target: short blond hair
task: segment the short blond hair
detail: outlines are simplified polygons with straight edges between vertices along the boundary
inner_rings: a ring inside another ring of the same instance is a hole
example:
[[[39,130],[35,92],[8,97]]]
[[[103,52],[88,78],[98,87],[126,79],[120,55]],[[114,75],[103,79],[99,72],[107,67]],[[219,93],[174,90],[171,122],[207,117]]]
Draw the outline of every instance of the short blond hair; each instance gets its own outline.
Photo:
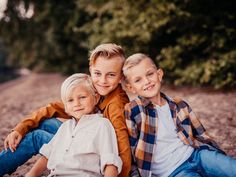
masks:
[[[82,73],[77,73],[70,76],[62,83],[61,88],[61,99],[64,105],[65,105],[66,101],[66,99],[68,95],[71,91],[72,89],[81,84],[83,84],[87,86],[87,88],[92,92],[90,93],[94,95],[94,98],[96,94],[96,90],[92,83],[92,80],[90,76],[86,74]]]
[[[94,65],[98,57],[103,57],[107,59],[111,59],[112,58],[117,57],[121,58],[122,64],[122,66],[125,60],[125,57],[124,52],[121,46],[111,43],[105,43],[107,44],[102,44],[97,46],[94,50],[90,51],[89,64],[90,66]]]
[[[149,60],[155,68],[157,68],[155,64],[151,58],[145,54],[141,53],[138,53],[134,54],[128,57],[125,61],[122,69],[123,73],[124,77],[125,75],[125,79],[127,82],[127,76],[128,70],[139,64],[141,61],[145,60]]]

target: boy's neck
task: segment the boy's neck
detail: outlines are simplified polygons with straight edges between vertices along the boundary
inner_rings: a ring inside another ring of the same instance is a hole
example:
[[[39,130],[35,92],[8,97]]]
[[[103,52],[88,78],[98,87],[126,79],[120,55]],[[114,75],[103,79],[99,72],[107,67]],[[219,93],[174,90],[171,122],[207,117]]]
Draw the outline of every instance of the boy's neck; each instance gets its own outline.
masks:
[[[152,103],[156,105],[161,106],[165,105],[166,101],[160,94],[155,97],[156,98],[149,99]]]

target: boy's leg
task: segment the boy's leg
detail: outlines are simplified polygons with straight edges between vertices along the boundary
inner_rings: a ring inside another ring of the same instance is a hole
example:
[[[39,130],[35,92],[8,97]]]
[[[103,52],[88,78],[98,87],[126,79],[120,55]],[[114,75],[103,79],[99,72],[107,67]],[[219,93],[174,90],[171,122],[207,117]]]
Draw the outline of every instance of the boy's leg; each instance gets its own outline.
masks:
[[[46,119],[40,123],[38,128],[37,129],[45,130],[46,131],[50,133],[55,134],[60,126],[61,126],[62,122],[56,118],[49,118],[51,119]]]
[[[196,149],[187,160],[176,169],[168,176],[171,177],[201,177],[200,172],[199,174],[200,170],[200,169],[195,159],[197,158],[197,154],[198,156]]]
[[[174,177],[202,177],[199,173],[187,170],[181,170],[183,171],[178,171],[180,172],[173,176]]]
[[[15,152],[11,153],[10,149],[2,151],[0,154],[0,176],[2,176],[5,174],[10,174],[14,172],[17,168],[18,167],[23,164],[28,160],[34,155],[38,154],[39,151],[42,145],[49,142],[52,138],[55,135],[42,130],[34,130],[26,135],[22,140],[18,146]]]
[[[199,155],[201,166],[205,172],[206,174],[206,176],[212,176],[229,177],[235,177],[236,175],[236,159],[233,158],[225,155],[216,151],[207,150],[207,149],[205,150],[201,150],[199,151]]]

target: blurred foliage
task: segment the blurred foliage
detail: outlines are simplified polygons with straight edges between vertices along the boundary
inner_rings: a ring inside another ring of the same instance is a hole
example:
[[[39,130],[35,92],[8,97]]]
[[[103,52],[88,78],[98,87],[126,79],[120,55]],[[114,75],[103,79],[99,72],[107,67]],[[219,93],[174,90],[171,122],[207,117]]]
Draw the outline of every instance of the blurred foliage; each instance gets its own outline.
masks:
[[[7,52],[4,46],[1,37],[0,39],[0,83],[13,79],[17,77],[18,77],[18,75],[15,71],[13,67],[14,66],[9,66],[7,63],[6,58],[7,60]]]
[[[101,43],[112,42],[122,45],[126,52],[127,56],[135,52],[143,52],[148,54],[158,65],[164,69],[166,80],[177,85],[181,85],[185,84],[197,86],[201,85],[212,86],[216,88],[235,88],[236,84],[236,16],[236,2],[232,0],[225,1],[209,0],[138,0],[140,1],[132,0],[127,1],[123,0],[110,1],[96,0],[87,1],[85,0],[74,0],[68,1],[62,0],[52,1],[40,0],[42,1],[24,0],[10,0],[8,3],[4,18],[0,21],[0,35],[4,40],[4,44],[8,49],[8,63],[18,67],[27,67],[33,69],[48,71],[60,71],[64,73],[83,72],[88,68],[88,62],[87,60],[89,51]],[[28,17],[18,9],[22,6],[26,13],[33,7],[34,12],[32,17]]]

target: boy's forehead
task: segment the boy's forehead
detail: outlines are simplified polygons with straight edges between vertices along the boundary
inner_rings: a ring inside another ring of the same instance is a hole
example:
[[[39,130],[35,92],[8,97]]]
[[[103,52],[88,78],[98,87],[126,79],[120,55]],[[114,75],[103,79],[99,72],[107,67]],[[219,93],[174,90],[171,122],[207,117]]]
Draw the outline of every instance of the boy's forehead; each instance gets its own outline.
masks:
[[[147,60],[146,61],[144,60],[142,61],[136,65],[134,66],[133,66],[127,70],[127,78],[131,79],[130,78],[140,77],[144,74],[145,74],[149,71],[155,69],[153,70],[157,70],[156,66],[154,65],[153,64],[153,63]]]
[[[89,93],[91,92],[92,94],[92,90],[91,86],[90,86],[86,83],[80,82],[82,83],[79,83],[71,87],[68,91],[70,92],[68,92],[69,96],[71,94],[76,94],[80,95],[85,93]]]
[[[139,69],[137,70],[141,69],[146,71],[152,68],[155,68],[156,70],[156,67],[153,63],[153,62],[147,59],[145,59],[143,60],[137,64],[131,67],[129,70],[134,70]]]
[[[119,70],[121,71],[123,64],[123,58],[119,57],[120,56],[115,56],[111,58],[108,58],[106,57],[101,56],[97,58],[91,66],[93,68],[101,67],[100,68],[100,69],[111,70]]]

